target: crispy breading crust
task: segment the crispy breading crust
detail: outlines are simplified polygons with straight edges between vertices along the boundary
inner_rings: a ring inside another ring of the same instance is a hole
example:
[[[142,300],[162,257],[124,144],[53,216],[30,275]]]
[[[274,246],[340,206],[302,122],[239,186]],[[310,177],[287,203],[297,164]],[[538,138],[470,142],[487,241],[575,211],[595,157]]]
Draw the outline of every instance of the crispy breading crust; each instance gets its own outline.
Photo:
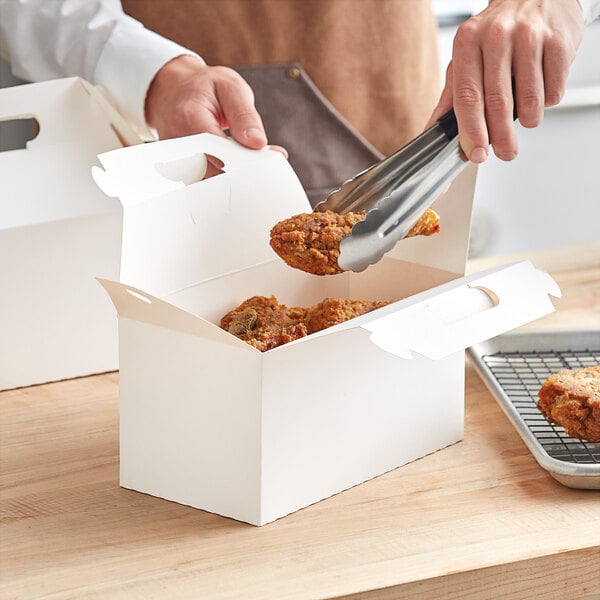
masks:
[[[321,302],[314,306],[306,310],[305,322],[309,333],[313,333],[338,324],[389,304],[389,302],[383,301],[372,301],[350,300],[335,298],[326,298]]]
[[[226,314],[220,321],[220,327],[261,351],[266,351],[291,341],[366,313],[390,303],[379,301],[359,301],[334,298],[327,298],[312,307],[288,307],[279,303],[275,296],[268,297],[256,296],[243,302],[236,308]]]
[[[270,242],[272,249],[290,266],[317,275],[337,274],[342,272],[337,262],[340,251],[340,241],[349,234],[356,223],[363,220],[367,214],[363,211],[347,213],[343,215],[330,211],[299,214],[278,223],[272,228]],[[440,231],[439,216],[429,208],[405,237],[420,235],[432,235]]]
[[[244,301],[236,308],[226,314],[220,321],[220,327],[260,350],[265,351],[309,334],[306,326],[301,320],[305,313],[296,313],[289,311],[285,305],[281,305],[273,295],[269,298],[261,296],[255,296]]]
[[[548,378],[544,383],[538,393],[538,407],[548,420],[563,427],[568,435],[592,442],[600,442],[600,365],[585,368],[572,370],[567,369],[559,371]]]

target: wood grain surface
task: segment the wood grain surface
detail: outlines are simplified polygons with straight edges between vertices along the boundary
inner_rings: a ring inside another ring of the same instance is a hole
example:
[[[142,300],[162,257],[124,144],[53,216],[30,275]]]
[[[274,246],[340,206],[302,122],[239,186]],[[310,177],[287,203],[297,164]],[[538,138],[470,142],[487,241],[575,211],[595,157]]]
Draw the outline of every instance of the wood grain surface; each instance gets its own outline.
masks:
[[[320,598],[452,600],[598,600],[600,596],[600,492],[569,489],[556,482],[535,461],[471,367],[467,363],[465,440],[260,528],[118,487],[118,373],[112,373],[0,393],[0,466],[1,472],[0,597],[4,599],[79,599]],[[536,324],[540,327],[600,324],[600,243],[570,250],[553,263],[552,254],[533,262],[549,270],[563,289],[563,298],[556,302],[557,312]]]

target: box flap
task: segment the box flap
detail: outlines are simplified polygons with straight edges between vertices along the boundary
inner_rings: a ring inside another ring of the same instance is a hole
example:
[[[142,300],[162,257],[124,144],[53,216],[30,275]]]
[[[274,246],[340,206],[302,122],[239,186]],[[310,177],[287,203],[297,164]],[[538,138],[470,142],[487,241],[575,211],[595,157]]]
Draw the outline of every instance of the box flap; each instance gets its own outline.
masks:
[[[111,124],[111,128],[115,131],[123,147],[141,144],[143,141],[128,122],[121,114],[116,107],[105,93],[101,87],[94,86],[84,79],[74,78],[78,81],[98,106],[100,106],[109,119]]]
[[[97,189],[90,175],[90,169],[97,161],[97,154],[120,147],[124,143],[140,143],[139,139],[100,93],[89,84],[77,77],[0,89],[0,120],[6,121],[22,118],[34,118],[39,124],[39,134],[27,143],[27,148],[0,152],[0,177],[3,187],[3,201],[0,229],[19,227],[37,223],[86,216],[119,209],[118,204],[109,200]]]
[[[101,154],[98,158],[104,169],[93,168],[93,176],[98,186],[109,196],[118,197],[125,208],[201,181],[205,174],[206,164],[205,155],[217,157],[224,165],[222,169],[228,173],[235,173],[240,167],[252,163],[265,161],[269,155],[278,154],[266,148],[260,151],[250,150],[230,139],[205,133],[179,138],[163,140]],[[303,208],[311,207],[307,204]]]
[[[94,179],[108,195],[118,196],[124,207],[124,223],[121,280],[161,297],[208,279],[272,260],[275,255],[269,244],[269,232],[275,223],[294,214],[310,210],[309,202],[296,175],[281,153],[269,150],[250,150],[229,139],[207,134],[156,142],[122,149],[98,157],[106,170],[94,169]],[[203,180],[207,155],[216,157],[224,164],[222,173]]]
[[[134,287],[114,281],[98,278],[98,282],[102,285],[109,295],[119,317],[160,326],[186,334],[203,337],[210,340],[251,351],[258,352],[256,349],[212,323]]]
[[[432,359],[438,359],[532,321],[554,311],[554,307],[548,295],[560,297],[560,290],[555,282],[546,272],[535,269],[528,260],[516,264],[469,276],[415,296],[405,309],[385,314],[394,307],[403,306],[401,302],[381,310],[382,317],[360,324],[365,329],[371,332],[371,341],[384,350],[394,355],[408,357],[414,352]]]

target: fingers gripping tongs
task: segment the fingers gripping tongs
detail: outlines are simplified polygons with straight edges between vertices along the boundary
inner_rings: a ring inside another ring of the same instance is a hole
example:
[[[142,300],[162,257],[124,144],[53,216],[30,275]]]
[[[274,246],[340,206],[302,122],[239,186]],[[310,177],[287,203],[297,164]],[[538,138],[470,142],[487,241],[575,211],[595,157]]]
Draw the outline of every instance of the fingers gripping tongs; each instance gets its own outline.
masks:
[[[421,216],[459,173],[468,162],[459,145],[457,123],[454,111],[450,110],[432,126],[395,153],[370,167],[345,183],[315,207],[315,211],[331,210],[342,214],[352,211],[367,211],[366,218],[354,226],[350,234],[341,241],[338,264],[341,269],[359,272],[380,260],[400,239],[404,238]]]

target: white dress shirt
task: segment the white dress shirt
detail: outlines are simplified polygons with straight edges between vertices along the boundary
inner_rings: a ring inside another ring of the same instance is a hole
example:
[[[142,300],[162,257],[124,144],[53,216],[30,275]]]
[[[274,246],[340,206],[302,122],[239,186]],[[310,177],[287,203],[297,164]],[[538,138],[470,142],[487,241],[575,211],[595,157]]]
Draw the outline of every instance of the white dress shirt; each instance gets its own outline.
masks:
[[[584,22],[586,26],[590,24],[594,20],[600,16],[600,0],[578,0],[582,10],[584,18]]]
[[[0,0],[0,54],[10,62],[14,76],[29,81],[39,81],[72,76],[78,76],[103,89],[113,100],[119,109],[144,139],[153,139],[155,134],[147,127],[144,115],[145,97],[150,84],[156,74],[168,61],[182,54],[197,55],[185,48],[143,27],[141,23],[124,14],[119,0]]]

